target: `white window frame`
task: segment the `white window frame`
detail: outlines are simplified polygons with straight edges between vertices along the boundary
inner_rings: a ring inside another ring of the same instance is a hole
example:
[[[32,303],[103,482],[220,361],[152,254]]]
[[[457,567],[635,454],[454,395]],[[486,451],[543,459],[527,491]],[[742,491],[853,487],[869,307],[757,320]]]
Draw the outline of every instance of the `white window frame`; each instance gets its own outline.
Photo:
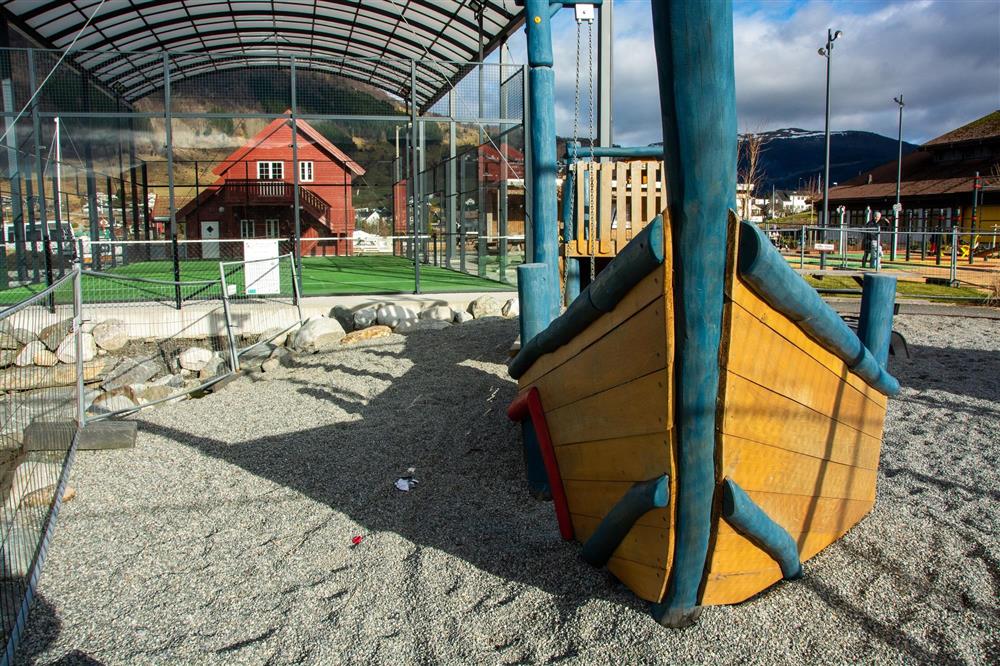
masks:
[[[299,161],[299,182],[314,182],[314,162],[310,160],[308,161]]]
[[[284,174],[283,161],[257,161],[257,180],[274,180],[278,181],[283,180]]]
[[[241,238],[255,238],[255,220],[244,218],[240,220]],[[246,233],[249,229],[249,235]]]
[[[279,219],[275,218],[265,219],[265,232],[264,237],[269,238],[278,238],[279,224]]]

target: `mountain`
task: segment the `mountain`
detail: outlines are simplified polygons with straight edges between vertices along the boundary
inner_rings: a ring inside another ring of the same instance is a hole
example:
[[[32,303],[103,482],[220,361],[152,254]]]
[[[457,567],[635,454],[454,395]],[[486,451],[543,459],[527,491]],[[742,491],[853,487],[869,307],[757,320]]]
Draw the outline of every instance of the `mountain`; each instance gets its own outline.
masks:
[[[769,191],[772,185],[777,189],[798,189],[805,186],[809,179],[821,178],[824,168],[825,144],[824,131],[809,131],[797,128],[785,128],[761,133],[763,144],[760,160],[760,168],[763,172],[762,185],[758,191]],[[840,131],[831,133],[830,164],[830,184],[843,182],[886,162],[897,160],[898,146],[897,139],[866,131]],[[918,149],[917,145],[903,142],[903,155]]]

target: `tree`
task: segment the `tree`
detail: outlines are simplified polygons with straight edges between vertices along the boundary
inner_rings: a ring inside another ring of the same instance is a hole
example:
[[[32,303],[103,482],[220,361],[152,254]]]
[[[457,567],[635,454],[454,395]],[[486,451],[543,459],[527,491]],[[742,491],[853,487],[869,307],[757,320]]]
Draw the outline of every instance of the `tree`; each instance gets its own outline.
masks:
[[[753,193],[762,185],[765,175],[761,163],[761,157],[768,139],[764,133],[756,128],[738,137],[738,159],[737,168],[738,194],[742,188],[744,192],[742,197],[738,197],[738,201],[742,208],[741,215],[742,219],[751,219],[753,210]]]

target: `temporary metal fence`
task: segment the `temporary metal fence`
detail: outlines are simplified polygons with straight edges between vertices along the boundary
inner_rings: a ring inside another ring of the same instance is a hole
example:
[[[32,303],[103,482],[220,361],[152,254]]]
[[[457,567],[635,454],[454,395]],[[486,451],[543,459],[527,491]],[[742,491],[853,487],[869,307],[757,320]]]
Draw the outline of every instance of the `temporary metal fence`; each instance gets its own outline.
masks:
[[[932,232],[901,231],[895,234],[890,230],[865,227],[831,227],[802,226],[798,227],[769,227],[766,234],[793,266],[803,270],[820,271],[887,271],[899,274],[901,279],[922,280],[954,285],[960,284],[987,289],[1000,276],[1000,233],[995,238],[983,233],[973,236],[956,228]],[[969,252],[976,252],[980,259],[974,264],[969,264],[967,259]]]
[[[280,336],[286,335],[303,321],[294,257],[291,253],[272,258],[237,262],[219,262],[219,270],[223,303],[226,310],[227,331],[230,338],[231,360],[232,367],[239,369],[239,357],[272,342]]]
[[[4,650],[3,663],[11,663],[18,640],[24,629],[36,585],[59,510],[68,488],[66,484],[84,421],[85,381],[95,369],[84,361],[79,344],[81,316],[79,272],[72,271],[45,290],[0,313],[0,487],[2,506],[0,519],[0,630],[3,634]]]

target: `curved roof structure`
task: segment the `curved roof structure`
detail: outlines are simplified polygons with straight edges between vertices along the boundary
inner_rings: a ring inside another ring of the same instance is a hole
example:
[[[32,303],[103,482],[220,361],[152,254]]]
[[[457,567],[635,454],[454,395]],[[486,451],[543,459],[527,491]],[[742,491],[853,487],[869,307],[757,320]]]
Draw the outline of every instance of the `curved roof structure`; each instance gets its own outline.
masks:
[[[266,55],[297,56],[297,67],[331,72],[368,83],[400,97],[410,93],[410,59],[435,61],[417,68],[417,101],[421,108],[439,97],[478,57],[480,38],[487,54],[522,23],[522,13],[513,0],[103,0],[25,0],[0,0],[8,21],[42,48],[66,49],[80,32],[72,51],[75,63],[129,103],[163,87],[162,51],[170,52],[171,80],[266,63]]]

